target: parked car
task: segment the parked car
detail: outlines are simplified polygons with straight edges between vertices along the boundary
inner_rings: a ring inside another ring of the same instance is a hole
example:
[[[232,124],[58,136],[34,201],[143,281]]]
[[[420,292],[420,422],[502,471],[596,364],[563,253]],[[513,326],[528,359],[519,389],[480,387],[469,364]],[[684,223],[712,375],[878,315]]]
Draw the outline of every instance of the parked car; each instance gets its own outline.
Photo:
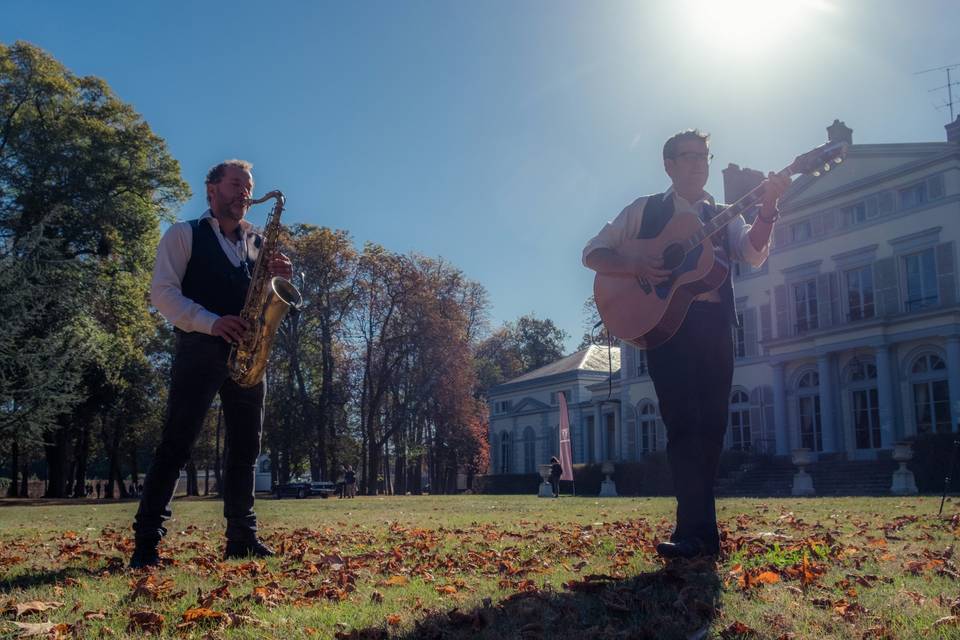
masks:
[[[297,478],[285,483],[275,485],[274,492],[277,499],[290,496],[302,499],[314,495],[319,495],[324,499],[337,492],[335,484],[329,481],[313,481],[308,478]]]

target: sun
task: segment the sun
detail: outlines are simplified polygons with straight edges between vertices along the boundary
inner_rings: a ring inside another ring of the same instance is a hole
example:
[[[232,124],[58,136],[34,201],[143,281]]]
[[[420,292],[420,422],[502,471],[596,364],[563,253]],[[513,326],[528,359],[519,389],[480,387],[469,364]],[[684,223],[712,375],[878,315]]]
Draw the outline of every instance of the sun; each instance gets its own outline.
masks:
[[[831,9],[828,0],[689,0],[681,4],[684,22],[695,30],[698,38],[707,38],[714,43],[716,49],[745,52],[761,52],[776,46],[788,46],[792,38],[808,21],[813,11]]]

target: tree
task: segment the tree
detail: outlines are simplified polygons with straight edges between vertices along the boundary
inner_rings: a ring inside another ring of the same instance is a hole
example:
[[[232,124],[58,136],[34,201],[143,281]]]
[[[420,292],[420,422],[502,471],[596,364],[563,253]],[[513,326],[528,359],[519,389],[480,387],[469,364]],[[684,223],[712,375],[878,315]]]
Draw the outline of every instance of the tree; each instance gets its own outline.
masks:
[[[539,319],[531,314],[520,317],[515,323],[507,323],[495,331],[478,345],[475,352],[475,363],[478,379],[478,393],[484,396],[490,388],[555,361],[563,356],[563,342],[569,334],[559,328],[549,319]]]
[[[0,283],[17,283],[0,289],[0,317],[13,319],[0,325],[0,437],[16,430],[20,438],[44,442],[52,480],[50,495],[61,495],[69,478],[64,468],[71,409],[94,392],[89,383],[102,378],[108,387],[116,382],[130,391],[139,383],[121,379],[143,356],[143,345],[155,329],[147,310],[146,293],[161,220],[172,218],[172,212],[190,193],[165,145],[131,107],[116,97],[104,81],[93,77],[76,77],[43,50],[19,41],[10,47],[0,44]],[[115,395],[113,407],[135,400]],[[112,410],[95,404],[95,410]]]

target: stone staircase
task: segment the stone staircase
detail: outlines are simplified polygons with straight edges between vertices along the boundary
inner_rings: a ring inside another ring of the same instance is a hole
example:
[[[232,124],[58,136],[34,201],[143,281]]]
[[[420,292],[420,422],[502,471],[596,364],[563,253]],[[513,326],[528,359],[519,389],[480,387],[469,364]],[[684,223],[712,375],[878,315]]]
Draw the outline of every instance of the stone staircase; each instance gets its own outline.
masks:
[[[898,464],[890,459],[863,461],[851,461],[834,458],[826,458],[812,464],[806,469],[813,479],[813,485],[818,496],[845,496],[890,495],[892,475]],[[759,458],[742,466],[740,470],[728,477],[718,479],[715,495],[734,497],[790,497],[793,477],[797,470],[788,458]]]

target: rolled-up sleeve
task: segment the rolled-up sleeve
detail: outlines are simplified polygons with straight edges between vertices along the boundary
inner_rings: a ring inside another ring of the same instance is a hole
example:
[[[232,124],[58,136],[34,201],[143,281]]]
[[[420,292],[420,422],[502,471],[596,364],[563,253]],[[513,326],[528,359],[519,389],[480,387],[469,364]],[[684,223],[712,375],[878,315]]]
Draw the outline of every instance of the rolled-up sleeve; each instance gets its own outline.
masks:
[[[746,223],[742,215],[737,215],[729,224],[730,237],[732,241],[730,245],[733,259],[740,262],[745,262],[755,267],[761,266],[766,260],[769,254],[770,240],[758,251],[750,240],[749,233],[752,226]]]
[[[184,296],[182,290],[182,283],[192,251],[192,230],[189,223],[181,222],[173,225],[165,232],[159,244],[152,279],[150,293],[151,302],[165,318],[178,328],[186,332],[199,332],[212,335],[212,326],[219,316],[209,311],[199,304]]]
[[[646,196],[638,199],[623,209],[613,221],[607,222],[596,236],[589,240],[582,252],[582,263],[587,267],[586,260],[589,254],[598,249],[606,248],[616,250],[627,238],[635,238],[639,233],[643,210],[647,200]]]

